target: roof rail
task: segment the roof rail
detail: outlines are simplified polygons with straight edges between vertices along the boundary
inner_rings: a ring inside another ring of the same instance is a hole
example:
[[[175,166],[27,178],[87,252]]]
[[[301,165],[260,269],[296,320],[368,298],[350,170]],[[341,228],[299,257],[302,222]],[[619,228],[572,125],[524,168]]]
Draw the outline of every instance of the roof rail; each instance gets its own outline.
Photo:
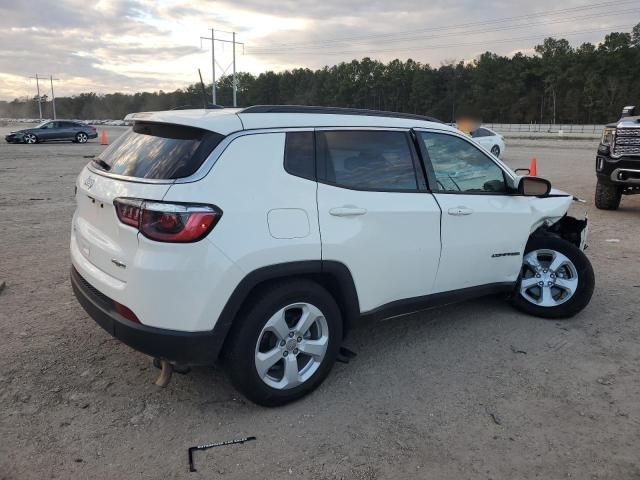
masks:
[[[243,114],[256,113],[297,113],[347,115],[375,116],[384,117],[410,119],[441,123],[443,122],[432,117],[424,116],[416,114],[364,109],[335,107],[294,105],[256,105],[244,109],[237,113]]]

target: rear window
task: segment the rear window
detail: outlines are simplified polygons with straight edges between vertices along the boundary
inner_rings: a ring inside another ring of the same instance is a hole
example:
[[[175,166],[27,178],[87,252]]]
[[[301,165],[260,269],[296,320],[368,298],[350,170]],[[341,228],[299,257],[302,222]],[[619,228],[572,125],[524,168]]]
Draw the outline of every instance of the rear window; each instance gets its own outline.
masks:
[[[95,163],[96,167],[115,174],[139,178],[154,179],[175,179],[187,177],[195,173],[212,151],[224,137],[220,134],[198,128],[179,125],[148,123],[139,122],[135,124],[131,130],[121,136],[99,155]]]

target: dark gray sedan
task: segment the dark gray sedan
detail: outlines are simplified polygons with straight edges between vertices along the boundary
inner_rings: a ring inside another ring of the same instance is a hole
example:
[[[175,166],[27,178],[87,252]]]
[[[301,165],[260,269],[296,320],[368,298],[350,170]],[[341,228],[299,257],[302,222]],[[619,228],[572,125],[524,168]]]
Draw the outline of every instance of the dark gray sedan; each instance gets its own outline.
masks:
[[[53,121],[46,121],[35,127],[11,132],[5,136],[5,140],[10,143],[21,143],[32,144],[50,141],[71,141],[77,143],[85,143],[90,139],[97,138],[97,132],[95,127],[79,122],[64,120],[55,120]]]

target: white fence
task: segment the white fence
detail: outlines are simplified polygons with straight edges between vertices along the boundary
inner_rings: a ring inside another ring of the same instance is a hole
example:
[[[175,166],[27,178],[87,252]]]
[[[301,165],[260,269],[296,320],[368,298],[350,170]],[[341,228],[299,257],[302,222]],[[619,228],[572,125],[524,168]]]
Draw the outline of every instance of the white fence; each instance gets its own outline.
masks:
[[[549,134],[563,135],[580,134],[585,134],[598,136],[602,134],[604,125],[585,124],[583,125],[557,124],[493,124],[489,123],[484,125],[491,129],[501,133],[526,133]]]

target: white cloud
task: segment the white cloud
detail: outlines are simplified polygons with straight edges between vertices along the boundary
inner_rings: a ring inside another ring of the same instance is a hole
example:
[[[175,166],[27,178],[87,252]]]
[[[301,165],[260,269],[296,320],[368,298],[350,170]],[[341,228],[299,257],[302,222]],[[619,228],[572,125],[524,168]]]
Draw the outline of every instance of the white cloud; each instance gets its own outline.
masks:
[[[598,42],[605,33],[640,18],[640,9],[633,0],[623,0],[596,8],[527,19],[485,23],[500,19],[585,5],[581,0],[569,0],[561,5],[551,0],[540,0],[534,4],[520,0],[456,1],[388,0],[224,0],[215,2],[206,0],[37,0],[32,2],[0,1],[0,100],[35,94],[30,75],[51,73],[60,79],[56,94],[65,95],[89,91],[103,92],[171,89],[195,82],[198,67],[210,81],[210,50],[206,41],[201,44],[199,37],[208,35],[212,26],[220,30],[237,30],[239,40],[246,44],[245,55],[238,49],[238,70],[256,73],[269,69],[278,70],[297,67],[319,68],[325,65],[367,56],[385,61],[410,58],[437,66],[444,59],[468,60],[487,49],[503,55],[520,51],[530,54],[534,45],[550,34],[580,30],[586,33],[566,37],[575,45],[583,41]],[[215,52],[225,68],[231,61],[230,46],[219,44]],[[467,25],[452,30],[451,25]]]

